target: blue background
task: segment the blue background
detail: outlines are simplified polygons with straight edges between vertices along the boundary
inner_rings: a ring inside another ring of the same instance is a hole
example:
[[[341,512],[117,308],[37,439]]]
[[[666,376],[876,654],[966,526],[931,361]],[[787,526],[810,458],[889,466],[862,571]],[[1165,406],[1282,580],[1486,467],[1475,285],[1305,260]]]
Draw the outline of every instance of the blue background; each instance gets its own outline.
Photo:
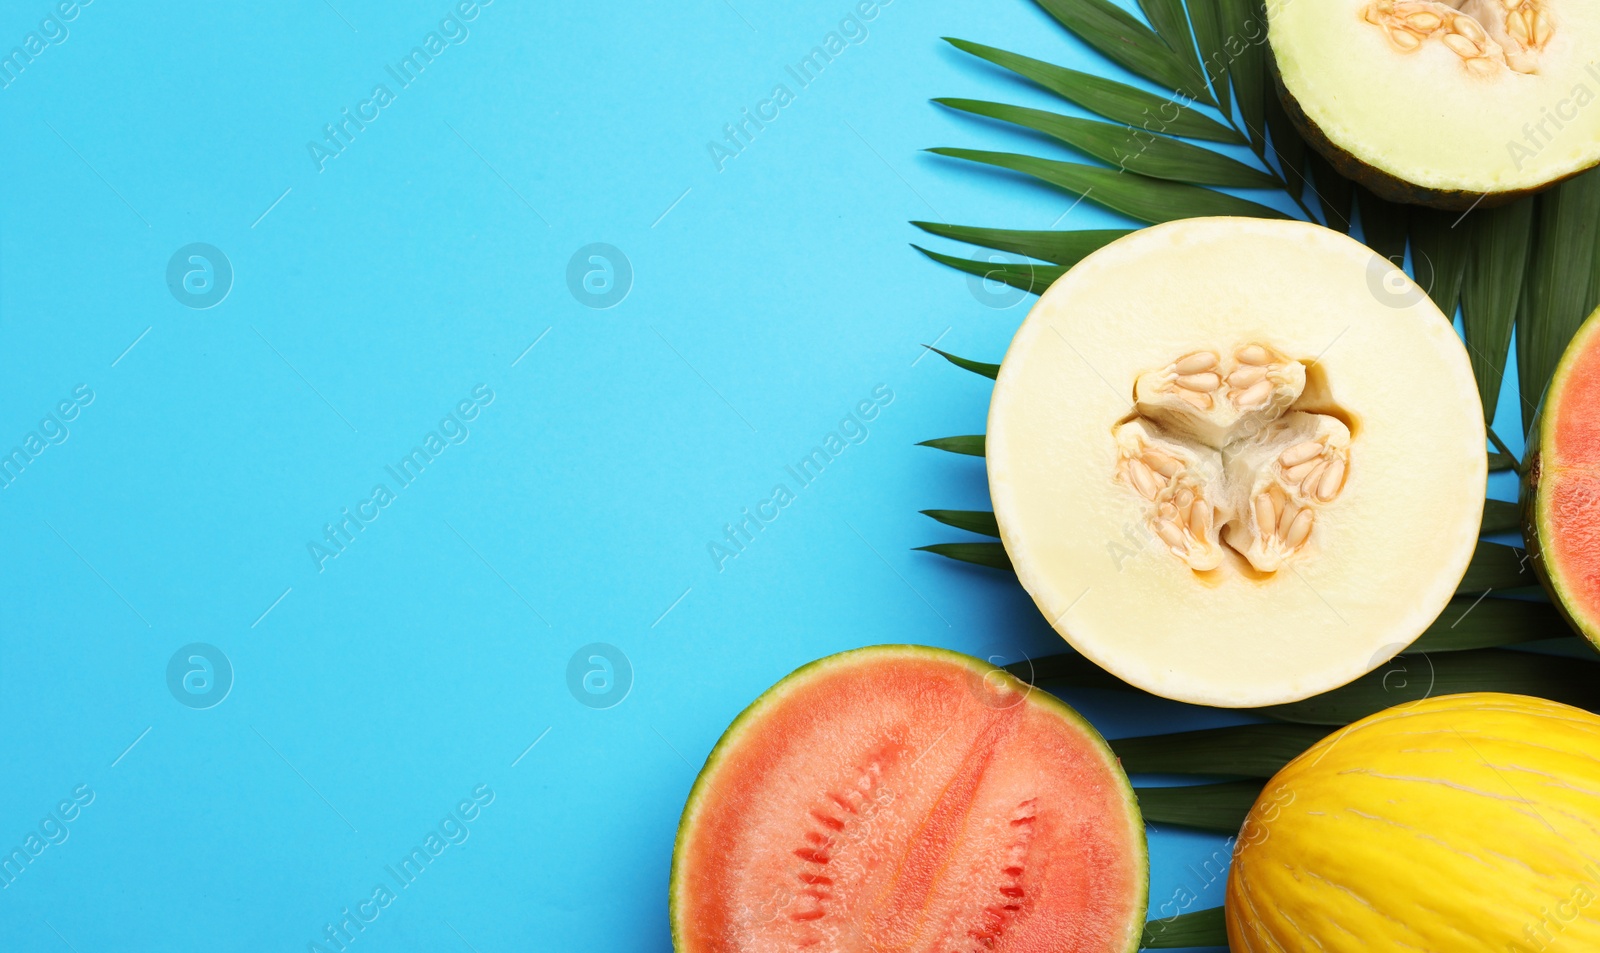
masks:
[[[1039,229],[1122,224],[1072,197],[918,152],[932,145],[1045,148],[926,102],[941,94],[1047,105],[1048,99],[940,43],[950,34],[1101,72],[1115,72],[1023,1],[894,0],[805,88],[786,73],[854,8],[848,0],[490,5],[406,88],[387,72],[451,12],[446,0],[301,0],[268,6],[94,1],[0,93],[0,449],[16,446],[81,383],[94,399],[0,494],[1,848],[20,844],[76,789],[94,798],[0,895],[0,947],[9,950],[301,950],[383,883],[398,892],[351,950],[667,950],[666,881],[677,816],[699,765],[734,714],[802,662],[865,643],[929,642],[1008,662],[1062,647],[1010,577],[910,551],[914,545],[963,536],[916,514],[924,506],[988,508],[981,461],[914,447],[918,439],[983,431],[988,383],[924,355],[922,343],[997,361],[1029,302],[921,259],[908,218]],[[1110,737],[1231,722],[1239,716],[1082,691],[1068,696]],[[1210,907],[1223,898],[1196,873],[1224,839],[1160,829],[1153,833],[1152,915],[1186,886]],[[206,311],[187,307],[165,280],[174,251],[196,241],[220,248],[234,271],[227,298]],[[630,692],[615,708],[591,709],[568,687],[568,659],[595,641],[618,646],[632,670]],[[196,641],[220,648],[234,672],[222,703],[195,710],[168,687],[168,659]],[[481,383],[494,399],[409,487],[386,472]],[[809,487],[786,473],[881,384],[894,397]],[[494,798],[407,889],[387,874],[475,789]],[[598,241],[622,251],[592,282],[633,279],[620,305],[596,310],[567,280],[573,253]],[[707,145],[782,82],[794,98],[720,169]],[[717,562],[708,547],[783,482],[796,495],[737,557]],[[396,496],[331,559],[307,550],[382,482]],[[320,164],[307,147],[383,83],[394,99]],[[0,15],[0,51],[22,43],[54,3],[7,0]]]

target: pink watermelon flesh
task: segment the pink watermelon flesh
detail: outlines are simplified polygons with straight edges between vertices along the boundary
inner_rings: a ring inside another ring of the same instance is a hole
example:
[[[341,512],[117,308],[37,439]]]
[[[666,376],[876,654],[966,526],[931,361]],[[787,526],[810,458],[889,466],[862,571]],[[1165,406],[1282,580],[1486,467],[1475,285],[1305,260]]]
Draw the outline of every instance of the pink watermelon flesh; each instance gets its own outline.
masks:
[[[1546,574],[1569,615],[1591,639],[1600,639],[1600,319],[1590,318],[1569,347],[1551,392],[1541,452],[1535,528]]]
[[[879,647],[832,657],[798,672],[768,693],[731,727],[705,768],[685,811],[673,873],[674,934],[679,953],[738,953],[769,950],[1042,953],[1133,950],[1144,923],[1147,868],[1142,823],[1125,775],[1097,733],[1056,699],[1023,686],[962,655],[913,647]]]

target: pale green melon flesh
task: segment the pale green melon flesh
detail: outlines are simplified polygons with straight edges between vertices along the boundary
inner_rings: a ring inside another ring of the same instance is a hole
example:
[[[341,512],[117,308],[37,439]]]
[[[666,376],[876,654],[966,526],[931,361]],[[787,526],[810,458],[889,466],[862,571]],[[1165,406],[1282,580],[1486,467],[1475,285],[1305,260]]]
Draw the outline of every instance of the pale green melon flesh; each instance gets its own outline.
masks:
[[[1443,42],[1451,27],[1418,36],[1416,49],[1401,51],[1384,28],[1369,21],[1384,0],[1268,0],[1268,37],[1289,111],[1307,137],[1341,171],[1389,199],[1462,209],[1486,199],[1485,207],[1552,184],[1600,162],[1600,66],[1592,56],[1600,41],[1600,5],[1590,0],[1520,0],[1516,17],[1537,9],[1550,35],[1536,48],[1528,48],[1508,33],[1506,0],[1452,0],[1438,4],[1397,0],[1386,8],[1414,16],[1469,14],[1487,29],[1481,72]]]
[[[1350,237],[1307,223],[1204,217],[1154,226],[1114,242],[1080,262],[1041,297],[1011,342],[991,399],[985,456],[997,523],[1019,580],[1055,631],[1091,660],[1127,683],[1174,700],[1224,707],[1258,707],[1297,701],[1345,684],[1389,660],[1428,627],[1451,599],[1478,542],[1486,480],[1486,428],[1466,351],[1449,321],[1402,272]],[[1320,508],[1306,544],[1271,572],[1241,548],[1250,512],[1246,498],[1231,499],[1220,564],[1177,556],[1152,513],[1167,502],[1121,479],[1123,423],[1135,415],[1138,381],[1165,377],[1181,356],[1253,344],[1267,347],[1305,366],[1305,390],[1289,409],[1338,418],[1349,426],[1348,467],[1336,500]]]

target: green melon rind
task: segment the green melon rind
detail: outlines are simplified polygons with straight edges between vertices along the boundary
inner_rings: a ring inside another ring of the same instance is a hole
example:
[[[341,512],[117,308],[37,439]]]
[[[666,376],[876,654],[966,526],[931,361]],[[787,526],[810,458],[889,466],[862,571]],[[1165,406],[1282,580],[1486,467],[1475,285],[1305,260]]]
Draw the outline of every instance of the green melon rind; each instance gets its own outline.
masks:
[[[1524,507],[1524,538],[1535,573],[1551,599],[1574,630],[1600,649],[1600,618],[1587,617],[1574,608],[1574,598],[1568,593],[1559,567],[1552,568],[1545,557],[1545,534],[1553,536],[1558,530],[1547,518],[1541,480],[1544,457],[1554,452],[1554,426],[1545,423],[1555,420],[1568,381],[1574,372],[1580,354],[1592,348],[1600,347],[1600,310],[1595,310],[1574,334],[1557,366],[1531,429],[1537,436],[1525,468]]]
[[[1138,914],[1130,925],[1130,935],[1118,953],[1138,953],[1148,909],[1148,847],[1142,816],[1131,783],[1106,740],[1086,719],[1060,700],[979,659],[950,650],[910,644],[886,644],[850,650],[821,658],[798,668],[763,693],[733,720],[707,757],[689,793],[675,839],[669,883],[669,916],[674,950],[686,950],[679,915],[680,885],[678,875],[688,834],[710,790],[712,778],[745,727],[758,723],[759,716],[813,676],[821,675],[837,667],[871,661],[876,658],[916,656],[959,664],[983,678],[999,676],[1011,687],[1024,693],[1028,702],[1039,705],[1062,719],[1092,742],[1119,783],[1130,820],[1131,847],[1136,853],[1134,858],[1147,875],[1138,881],[1141,894],[1137,899]]]

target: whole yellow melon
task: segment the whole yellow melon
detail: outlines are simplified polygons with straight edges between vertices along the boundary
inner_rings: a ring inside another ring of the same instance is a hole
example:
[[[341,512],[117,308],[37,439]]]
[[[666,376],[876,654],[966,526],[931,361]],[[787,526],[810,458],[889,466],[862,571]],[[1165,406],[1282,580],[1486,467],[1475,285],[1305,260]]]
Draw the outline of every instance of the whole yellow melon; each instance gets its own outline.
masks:
[[[1386,710],[1336,732],[1291,762],[1268,784],[1243,825],[1229,878],[1226,905],[1227,931],[1233,953],[1412,951],[1468,953],[1600,950],[1600,716],[1542,699],[1493,692],[1437,697]]]

